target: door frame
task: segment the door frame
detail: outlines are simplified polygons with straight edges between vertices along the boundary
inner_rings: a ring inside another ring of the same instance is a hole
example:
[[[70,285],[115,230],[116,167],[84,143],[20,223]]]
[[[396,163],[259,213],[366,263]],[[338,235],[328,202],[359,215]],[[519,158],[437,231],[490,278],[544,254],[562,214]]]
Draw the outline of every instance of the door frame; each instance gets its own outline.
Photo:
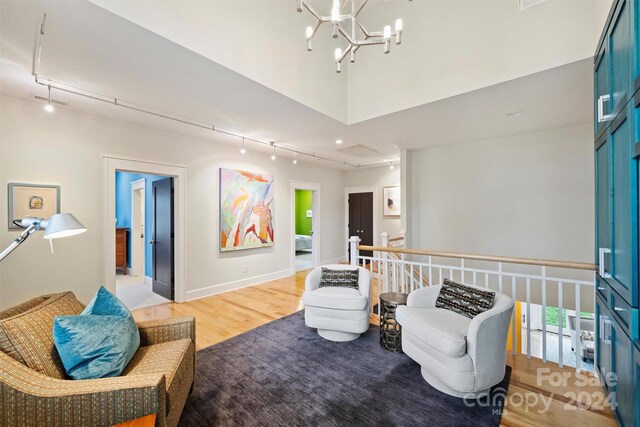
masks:
[[[346,243],[348,246],[349,232],[349,195],[355,193],[373,193],[373,245],[377,247],[380,243],[380,239],[378,227],[378,224],[381,219],[382,207],[380,204],[380,198],[379,194],[380,190],[380,186],[353,186],[351,187],[345,187],[345,236],[347,236]]]
[[[321,184],[303,181],[291,180],[291,237],[290,241],[291,247],[291,270],[295,275],[295,231],[296,219],[295,215],[296,211],[295,204],[295,190],[307,190],[312,192],[312,227],[313,231],[312,240],[312,267],[315,268],[321,264]]]
[[[146,256],[145,245],[140,243],[140,238],[133,238],[140,233],[139,227],[142,227],[142,234],[146,236],[145,230],[144,229],[145,225],[140,223],[141,210],[146,216],[146,208],[145,204],[146,198],[146,180],[144,178],[131,182],[131,231],[130,235],[131,239],[131,271],[133,275],[146,277]],[[141,209],[136,210],[136,203],[137,197],[136,192],[142,190]]]
[[[184,166],[107,156],[103,156],[105,196],[104,204],[105,210],[103,229],[104,245],[105,249],[104,258],[104,287],[115,294],[116,281],[115,266],[115,175],[116,171],[136,172],[145,174],[165,176],[174,178],[174,263],[175,275],[174,292],[175,302],[182,302],[186,301],[186,188],[186,174],[187,168]]]

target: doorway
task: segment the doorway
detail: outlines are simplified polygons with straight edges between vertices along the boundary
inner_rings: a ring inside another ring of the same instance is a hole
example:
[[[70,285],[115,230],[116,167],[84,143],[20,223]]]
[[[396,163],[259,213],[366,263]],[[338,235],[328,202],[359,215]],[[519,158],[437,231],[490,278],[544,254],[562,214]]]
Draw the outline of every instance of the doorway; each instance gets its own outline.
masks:
[[[356,192],[354,193],[348,193],[348,232],[347,241],[350,236],[358,236],[361,240],[360,245],[373,246],[374,230],[374,222],[373,218],[374,208],[374,192]],[[360,255],[365,256],[372,256],[372,251],[360,251]],[[348,250],[350,260],[350,244]]]
[[[130,171],[115,170],[115,269],[117,273],[115,283],[115,294],[130,309],[134,309],[171,302],[174,298],[174,246],[173,177],[154,175]]]
[[[295,272],[312,269],[320,264],[320,184],[292,181],[292,204],[293,208],[292,215],[292,228],[293,232],[292,251],[292,270]]]

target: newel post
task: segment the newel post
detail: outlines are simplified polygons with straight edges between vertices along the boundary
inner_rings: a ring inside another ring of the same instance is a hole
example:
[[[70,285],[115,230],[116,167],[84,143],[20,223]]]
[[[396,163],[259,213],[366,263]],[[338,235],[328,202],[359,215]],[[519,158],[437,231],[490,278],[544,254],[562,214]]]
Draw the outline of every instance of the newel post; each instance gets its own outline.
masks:
[[[351,257],[350,262],[351,266],[358,266],[359,251],[358,246],[361,240],[360,237],[356,236],[351,236],[349,240],[350,244],[350,255]]]
[[[382,272],[382,286],[383,292],[387,292],[389,288],[389,266],[387,262],[388,256],[388,252],[384,251],[380,252],[381,263],[383,271]],[[384,248],[388,248],[389,244],[389,233],[384,231],[381,235],[381,246]]]

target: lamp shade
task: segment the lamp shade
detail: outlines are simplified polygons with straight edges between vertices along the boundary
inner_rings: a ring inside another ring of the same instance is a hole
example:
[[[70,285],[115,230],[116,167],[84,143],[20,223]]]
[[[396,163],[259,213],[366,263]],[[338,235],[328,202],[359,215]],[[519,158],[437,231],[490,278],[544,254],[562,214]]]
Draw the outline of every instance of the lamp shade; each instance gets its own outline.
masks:
[[[43,221],[44,234],[43,238],[48,239],[53,239],[71,236],[82,233],[87,231],[86,227],[82,224],[70,213],[62,213],[58,214],[54,214],[45,221]]]

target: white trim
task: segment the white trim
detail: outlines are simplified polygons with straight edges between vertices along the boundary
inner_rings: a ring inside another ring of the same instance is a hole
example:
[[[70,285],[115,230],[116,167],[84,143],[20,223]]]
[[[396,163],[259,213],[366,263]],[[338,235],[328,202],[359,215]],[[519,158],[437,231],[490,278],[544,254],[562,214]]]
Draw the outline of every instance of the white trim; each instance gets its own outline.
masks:
[[[234,281],[206,287],[194,290],[190,290],[186,292],[186,301],[190,301],[214,295],[221,293],[255,285],[270,281],[281,279],[292,275],[295,273],[290,269],[288,269],[261,275],[242,279]]]
[[[131,182],[131,231],[130,235],[131,241],[131,267],[132,275],[139,276],[144,276],[146,268],[146,249],[144,241],[140,242],[139,238],[134,239],[134,235],[136,235],[140,232],[137,228],[140,217],[140,211],[135,212],[136,191],[142,190],[141,211],[146,213],[146,208],[145,204],[146,200],[146,179],[142,178],[141,179]],[[144,225],[142,225],[142,233],[144,236],[145,232]],[[142,220],[146,223],[146,218]],[[142,248],[138,246],[142,244]],[[138,218],[137,220],[133,218]]]
[[[303,181],[291,180],[291,246],[291,262],[290,266],[291,271],[295,272],[295,224],[296,220],[295,211],[295,190],[308,190],[313,192],[312,201],[312,227],[313,231],[312,238],[312,267],[317,267],[321,261],[321,204],[321,184]]]
[[[379,194],[381,190],[379,186],[354,186],[350,187],[345,187],[345,241],[345,246],[350,238],[349,233],[349,202],[348,204],[349,194],[360,193],[366,193],[373,192],[373,245],[375,246],[380,244],[379,240],[380,236],[379,235],[378,224],[381,220],[382,212],[382,207],[380,204],[380,199]]]
[[[174,221],[175,243],[175,280],[174,293],[176,302],[184,302],[186,295],[186,181],[186,167],[176,166],[143,161],[103,156],[105,199],[104,203],[105,211],[103,226],[103,232],[105,244],[104,265],[104,285],[110,291],[115,293],[115,174],[117,170],[137,172],[154,175],[169,176],[174,177]]]
[[[150,285],[152,285],[153,281],[152,277],[148,276],[144,276],[144,283]]]

